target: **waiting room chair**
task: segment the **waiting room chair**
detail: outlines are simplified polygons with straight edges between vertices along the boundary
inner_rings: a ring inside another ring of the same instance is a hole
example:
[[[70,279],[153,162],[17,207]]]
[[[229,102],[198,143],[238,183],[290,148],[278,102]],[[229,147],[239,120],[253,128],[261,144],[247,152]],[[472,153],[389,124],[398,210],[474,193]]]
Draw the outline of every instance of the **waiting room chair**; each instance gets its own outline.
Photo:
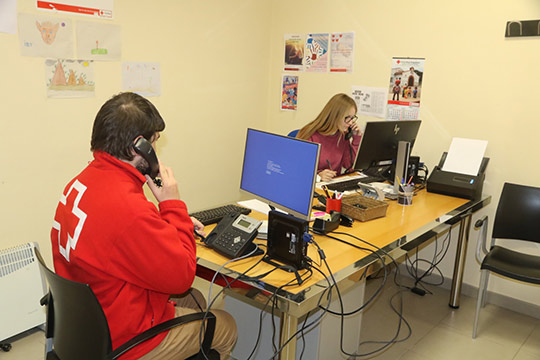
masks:
[[[296,130],[293,130],[286,136],[291,137],[295,138],[299,131],[299,129],[294,129]]]
[[[481,264],[481,274],[472,337],[476,338],[480,310],[485,304],[489,273],[493,272],[501,276],[532,284],[540,284],[540,257],[520,252],[495,244],[495,239],[519,240],[540,243],[540,188],[514,184],[505,182],[498,205],[493,226],[492,237],[489,251],[486,247],[488,221],[486,216],[475,223],[475,229],[481,229],[479,236],[476,253],[477,258]],[[481,260],[481,251],[486,255]]]
[[[220,359],[218,352],[210,348],[214,333],[216,318],[212,313],[194,313],[171,319],[155,326],[134,337],[122,345],[113,350],[107,320],[99,302],[89,285],[69,280],[58,275],[47,267],[37,247],[35,251],[42,273],[45,277],[49,286],[49,292],[41,301],[41,305],[47,305],[46,318],[46,360],[106,360],[116,359],[130,349],[162,332],[183,324],[198,320],[207,319],[206,328],[201,347],[201,351],[189,359]]]

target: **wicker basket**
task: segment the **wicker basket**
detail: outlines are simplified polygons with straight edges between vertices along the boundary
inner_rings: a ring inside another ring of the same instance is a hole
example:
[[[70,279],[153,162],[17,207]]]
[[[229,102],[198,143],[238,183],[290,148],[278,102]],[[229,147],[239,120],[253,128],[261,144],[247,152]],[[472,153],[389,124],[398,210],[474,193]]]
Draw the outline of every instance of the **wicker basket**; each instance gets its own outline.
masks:
[[[381,217],[385,217],[388,205],[386,202],[365,197],[361,195],[352,195],[350,196],[343,196],[342,201],[341,212],[344,214],[362,222]]]

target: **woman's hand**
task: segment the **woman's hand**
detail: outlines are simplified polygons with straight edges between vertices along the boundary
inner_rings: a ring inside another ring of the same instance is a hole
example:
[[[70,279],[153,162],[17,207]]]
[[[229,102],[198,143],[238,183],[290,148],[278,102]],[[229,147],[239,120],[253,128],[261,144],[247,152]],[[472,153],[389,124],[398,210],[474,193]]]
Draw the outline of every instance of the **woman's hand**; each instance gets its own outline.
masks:
[[[356,136],[361,135],[361,130],[359,126],[356,122],[354,122],[348,127],[354,132],[352,133]]]
[[[329,169],[325,169],[318,174],[321,178],[322,181],[327,182],[329,181],[336,176],[337,172]]]

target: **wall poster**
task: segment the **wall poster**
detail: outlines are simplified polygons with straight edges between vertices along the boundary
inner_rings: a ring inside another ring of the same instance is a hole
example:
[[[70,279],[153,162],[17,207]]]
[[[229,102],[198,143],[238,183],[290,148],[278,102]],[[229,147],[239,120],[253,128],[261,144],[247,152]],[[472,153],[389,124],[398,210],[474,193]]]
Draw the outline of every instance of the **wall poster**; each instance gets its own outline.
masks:
[[[282,76],[281,106],[281,110],[290,110],[294,111],[297,110],[298,81],[298,75],[288,75],[286,74]]]
[[[417,120],[419,115],[421,97],[422,93],[422,84],[425,58],[400,58],[394,57],[392,60],[392,66],[388,91],[387,120]]]

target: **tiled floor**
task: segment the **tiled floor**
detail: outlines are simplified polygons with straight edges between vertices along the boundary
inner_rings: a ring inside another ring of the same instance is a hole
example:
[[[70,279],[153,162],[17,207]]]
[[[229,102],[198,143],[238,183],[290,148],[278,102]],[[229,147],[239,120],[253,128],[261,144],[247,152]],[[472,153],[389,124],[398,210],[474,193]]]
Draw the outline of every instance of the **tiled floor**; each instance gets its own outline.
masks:
[[[471,336],[475,305],[475,299],[462,296],[459,310],[452,310],[448,305],[449,291],[436,287],[429,287],[433,295],[418,296],[408,291],[403,292],[404,315],[412,328],[412,335],[405,341],[394,344],[375,356],[362,358],[382,360],[444,360],[448,359],[471,360],[540,360],[540,320],[526,316],[489,304],[482,310],[477,338],[473,340]],[[389,280],[387,285],[376,302],[364,313],[362,333],[364,340],[381,340],[393,338],[397,327],[397,317],[390,308],[389,300],[399,289]],[[43,360],[44,337],[42,331],[32,331],[12,343],[13,347],[11,351],[6,353],[0,351],[0,360]],[[368,280],[367,295],[374,291],[381,280]],[[359,349],[365,353],[370,352],[376,345],[366,344]],[[199,286],[203,288],[207,285],[203,283]],[[394,298],[396,305],[398,299]],[[406,333],[403,329],[401,335]]]
[[[489,304],[481,311],[477,339],[472,340],[472,329],[477,299],[465,296],[461,297],[459,309],[454,310],[448,306],[449,291],[438,287],[427,286],[433,295],[419,296],[407,290],[402,292],[403,297],[404,315],[413,330],[410,338],[405,341],[394,344],[385,351],[369,358],[380,360],[388,359],[413,360],[444,360],[448,359],[471,360],[527,360],[540,359],[540,320]],[[390,309],[389,300],[400,289],[389,280],[379,299],[365,312],[362,322],[362,333],[365,340],[391,339],[397,330],[398,316]],[[382,280],[369,280],[366,295],[372,293]],[[360,347],[364,354],[372,349],[373,345]],[[397,296],[392,303],[398,304]],[[400,334],[406,334],[406,329],[403,329]],[[406,285],[412,282],[404,279]]]

